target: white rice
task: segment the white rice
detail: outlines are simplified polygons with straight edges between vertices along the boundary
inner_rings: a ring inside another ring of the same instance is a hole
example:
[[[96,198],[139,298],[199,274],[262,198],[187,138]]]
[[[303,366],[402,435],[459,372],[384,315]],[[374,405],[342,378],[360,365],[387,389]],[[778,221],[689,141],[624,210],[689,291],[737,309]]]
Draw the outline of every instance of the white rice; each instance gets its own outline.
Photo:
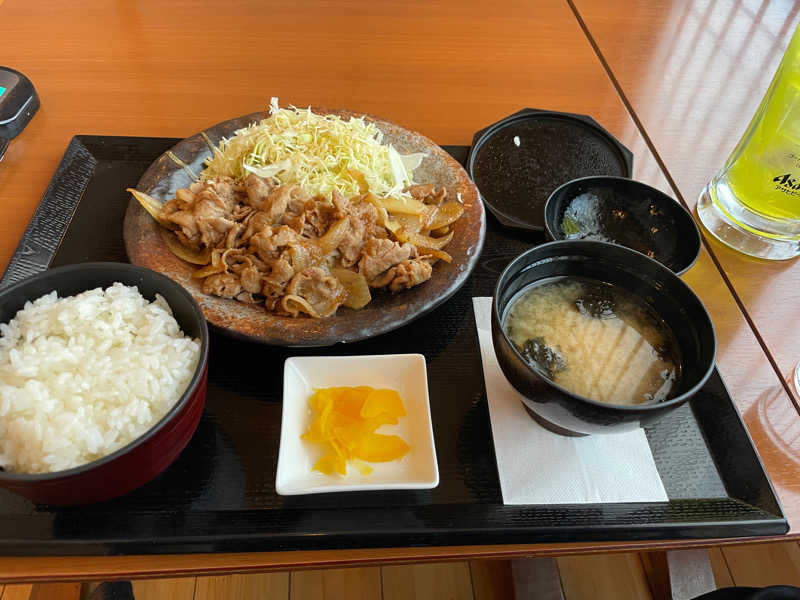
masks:
[[[175,404],[187,387],[199,359],[201,344],[182,333],[166,301],[160,295],[151,303],[140,295],[137,288],[115,283],[105,291],[100,288],[62,299],[53,292],[25,305],[8,324],[0,324],[0,465],[8,471],[35,473],[58,471],[81,465],[109,454],[143,434]]]

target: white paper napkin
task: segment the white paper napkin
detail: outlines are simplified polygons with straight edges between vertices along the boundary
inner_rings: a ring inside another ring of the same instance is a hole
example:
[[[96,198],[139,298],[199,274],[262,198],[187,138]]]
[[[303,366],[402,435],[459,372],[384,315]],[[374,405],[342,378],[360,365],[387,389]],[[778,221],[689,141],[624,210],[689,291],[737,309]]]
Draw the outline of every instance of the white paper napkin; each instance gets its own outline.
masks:
[[[519,394],[504,377],[496,358],[491,337],[491,297],[475,297],[473,302],[489,406],[493,437],[503,500],[505,504],[557,504],[668,501],[643,429],[617,434],[566,437],[550,432],[536,423],[522,406]]]

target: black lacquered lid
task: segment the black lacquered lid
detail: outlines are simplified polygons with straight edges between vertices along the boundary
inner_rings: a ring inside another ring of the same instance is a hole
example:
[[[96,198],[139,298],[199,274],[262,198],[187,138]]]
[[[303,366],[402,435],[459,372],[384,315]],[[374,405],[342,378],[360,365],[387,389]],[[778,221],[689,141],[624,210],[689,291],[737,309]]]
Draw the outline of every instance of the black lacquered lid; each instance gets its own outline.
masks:
[[[550,194],[562,184],[573,179],[594,175],[610,175],[630,177],[632,173],[633,155],[628,149],[589,116],[527,108],[520,111],[480,131],[475,134],[468,162],[468,172],[476,184],[487,208],[506,226],[532,230],[544,230],[544,206]]]

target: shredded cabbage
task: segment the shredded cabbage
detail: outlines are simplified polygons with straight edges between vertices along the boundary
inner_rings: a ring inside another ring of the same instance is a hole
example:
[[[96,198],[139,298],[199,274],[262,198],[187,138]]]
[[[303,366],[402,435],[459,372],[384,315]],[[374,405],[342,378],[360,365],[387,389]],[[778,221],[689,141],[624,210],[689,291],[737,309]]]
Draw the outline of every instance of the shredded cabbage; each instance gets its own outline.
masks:
[[[425,153],[402,155],[390,144],[383,144],[383,134],[374,123],[368,122],[362,117],[346,120],[334,115],[317,115],[309,108],[301,109],[291,106],[287,109],[279,108],[277,98],[272,98],[270,104],[270,116],[260,122],[236,131],[233,137],[222,140],[212,156],[208,158],[201,179],[210,179],[225,175],[241,179],[251,172],[263,177],[275,176],[284,184],[298,183],[310,193],[328,195],[335,189],[347,197],[361,193],[356,171],[362,174],[371,192],[379,196],[408,196],[401,191],[408,185],[413,185],[413,171],[420,165]]]

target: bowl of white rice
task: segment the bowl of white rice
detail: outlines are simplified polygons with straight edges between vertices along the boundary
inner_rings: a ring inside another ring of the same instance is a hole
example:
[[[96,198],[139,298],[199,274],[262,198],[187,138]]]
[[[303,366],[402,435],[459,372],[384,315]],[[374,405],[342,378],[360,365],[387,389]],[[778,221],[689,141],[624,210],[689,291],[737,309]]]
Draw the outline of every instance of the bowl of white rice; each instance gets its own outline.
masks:
[[[77,505],[112,499],[143,485],[165,470],[186,446],[197,427],[204,408],[209,344],[207,324],[198,304],[182,286],[154,271],[124,263],[85,263],[52,269],[0,290],[0,485],[36,502],[55,505]]]

